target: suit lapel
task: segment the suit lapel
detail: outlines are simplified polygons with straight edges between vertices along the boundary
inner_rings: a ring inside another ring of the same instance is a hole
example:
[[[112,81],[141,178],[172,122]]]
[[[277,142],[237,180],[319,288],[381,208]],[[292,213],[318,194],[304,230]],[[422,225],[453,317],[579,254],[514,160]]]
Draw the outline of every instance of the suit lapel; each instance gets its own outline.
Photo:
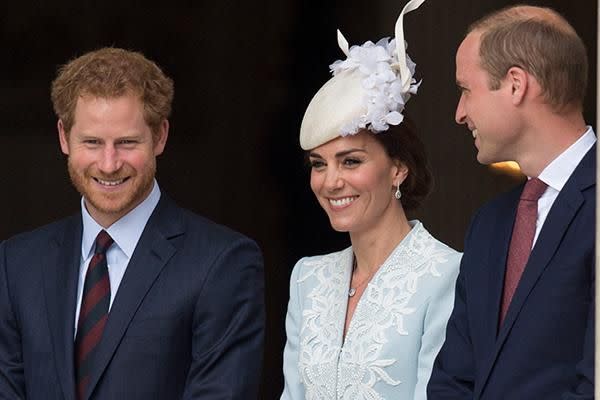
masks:
[[[487,306],[485,311],[485,315],[489,322],[485,325],[486,329],[485,336],[485,348],[493,348],[496,342],[498,330],[498,319],[503,291],[506,261],[516,214],[516,208],[522,188],[521,188],[510,193],[508,199],[503,203],[494,227],[495,232],[491,241],[489,262],[490,268],[488,289],[490,295],[486,296],[487,300]]]
[[[180,210],[163,194],[160,201],[147,224],[132,256],[113,302],[102,338],[99,344],[97,362],[92,371],[86,397],[89,398],[116,350],[129,324],[143,300],[164,267],[175,253],[177,249],[170,243],[170,239],[183,233],[183,224],[180,218]]]
[[[556,252],[571,222],[584,202],[582,191],[595,184],[593,166],[595,162],[595,145],[586,155],[578,167],[562,189],[549,212],[529,259],[507,313],[505,321],[499,333],[498,350],[508,334],[529,294]]]
[[[482,358],[481,379],[476,379],[475,394],[474,398],[477,399],[487,381],[490,369],[496,357],[494,349],[496,345],[497,335],[498,319],[503,288],[506,262],[509,244],[516,215],[516,207],[522,188],[522,186],[506,195],[502,202],[496,206],[496,219],[494,225],[489,228],[494,232],[489,239],[489,245],[490,249],[486,269],[482,273],[487,275],[487,285],[482,290],[479,297],[484,300],[480,316],[484,322],[479,325],[483,328],[479,332],[480,345],[484,352]]]
[[[81,259],[81,237],[82,233],[81,216],[69,218],[66,224],[63,236],[51,238],[50,249],[45,267],[43,269],[44,292],[47,309],[48,322],[51,332],[56,369],[65,400],[75,399],[74,361],[74,331],[78,278]]]
[[[482,370],[482,383],[475,398],[479,396],[484,387],[493,366],[527,298],[555,254],[571,222],[585,201],[581,192],[595,185],[595,160],[596,146],[594,145],[582,160],[569,179],[557,197],[546,219],[515,292],[504,321],[498,333],[498,338],[493,348],[491,356],[485,364]],[[508,249],[506,246],[502,271],[504,271]],[[499,299],[496,311],[496,319],[499,311]]]

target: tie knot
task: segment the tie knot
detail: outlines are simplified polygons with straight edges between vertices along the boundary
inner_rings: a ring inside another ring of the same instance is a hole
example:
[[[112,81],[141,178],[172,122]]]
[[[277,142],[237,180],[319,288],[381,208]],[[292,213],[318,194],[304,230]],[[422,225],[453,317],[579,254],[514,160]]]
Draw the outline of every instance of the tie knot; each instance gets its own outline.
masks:
[[[520,197],[521,200],[537,201],[542,195],[546,191],[547,185],[538,178],[532,178],[526,183],[522,193]]]
[[[111,245],[112,245],[114,241],[108,233],[104,230],[101,230],[96,239],[96,243],[95,254],[106,253],[106,252]]]

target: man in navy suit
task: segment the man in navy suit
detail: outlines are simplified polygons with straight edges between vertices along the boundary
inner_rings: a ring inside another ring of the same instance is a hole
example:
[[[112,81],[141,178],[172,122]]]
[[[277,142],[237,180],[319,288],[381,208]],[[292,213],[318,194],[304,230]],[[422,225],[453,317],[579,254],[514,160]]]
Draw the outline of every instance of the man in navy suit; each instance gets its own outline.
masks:
[[[61,150],[68,156],[69,177],[82,196],[81,213],[5,241],[0,246],[0,398],[41,400],[134,399],[251,399],[257,397],[262,358],[264,327],[263,269],[261,254],[254,241],[178,207],[161,191],[155,179],[156,157],[163,152],[167,139],[174,83],[153,63],[138,53],[107,47],[84,55],[63,66],[52,86],[52,100],[56,112]]]
[[[487,203],[474,217],[466,237],[465,250],[457,283],[454,310],[448,323],[445,343],[437,357],[428,387],[428,400],[471,400],[558,400],[593,399],[594,375],[594,263],[596,139],[592,128],[584,123],[582,105],[587,81],[587,60],[585,47],[573,28],[556,12],[546,8],[514,6],[492,14],[475,23],[459,47],[456,57],[456,78],[461,94],[456,113],[457,123],[466,125],[473,134],[478,161],[485,164],[509,160],[517,161],[529,182]]]

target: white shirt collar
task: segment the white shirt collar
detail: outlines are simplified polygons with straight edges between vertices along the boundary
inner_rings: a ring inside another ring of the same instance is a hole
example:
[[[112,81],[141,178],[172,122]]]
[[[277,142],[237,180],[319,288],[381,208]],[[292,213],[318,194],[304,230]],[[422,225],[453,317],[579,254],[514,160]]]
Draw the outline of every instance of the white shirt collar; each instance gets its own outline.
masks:
[[[557,191],[561,191],[569,178],[577,166],[596,141],[596,137],[591,126],[588,126],[586,132],[574,143],[550,163],[537,177],[549,186]]]
[[[131,258],[140,237],[152,213],[160,199],[161,193],[156,180],[154,180],[152,191],[141,203],[128,213],[110,226],[107,231],[114,241],[127,257]],[[84,197],[81,198],[81,208],[83,225],[82,246],[82,255],[85,260],[92,252],[97,235],[104,228],[93,219],[85,207]]]

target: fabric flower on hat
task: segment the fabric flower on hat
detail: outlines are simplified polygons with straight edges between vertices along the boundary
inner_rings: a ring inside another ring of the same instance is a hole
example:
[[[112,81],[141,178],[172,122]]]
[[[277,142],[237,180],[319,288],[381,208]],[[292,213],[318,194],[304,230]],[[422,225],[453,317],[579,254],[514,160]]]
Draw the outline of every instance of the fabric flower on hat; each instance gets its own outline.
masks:
[[[343,126],[341,136],[358,133],[361,129],[367,128],[373,132],[378,133],[389,129],[389,125],[399,125],[404,119],[402,112],[406,103],[412,94],[416,94],[420,84],[413,77],[417,65],[407,56],[406,64],[410,72],[410,86],[407,91],[403,89],[398,62],[395,39],[384,38],[375,43],[368,41],[361,46],[352,46],[349,50],[347,59],[334,62],[330,67],[334,76],[343,71],[358,69],[364,77],[361,82],[366,94],[364,99],[367,113],[351,121]]]

